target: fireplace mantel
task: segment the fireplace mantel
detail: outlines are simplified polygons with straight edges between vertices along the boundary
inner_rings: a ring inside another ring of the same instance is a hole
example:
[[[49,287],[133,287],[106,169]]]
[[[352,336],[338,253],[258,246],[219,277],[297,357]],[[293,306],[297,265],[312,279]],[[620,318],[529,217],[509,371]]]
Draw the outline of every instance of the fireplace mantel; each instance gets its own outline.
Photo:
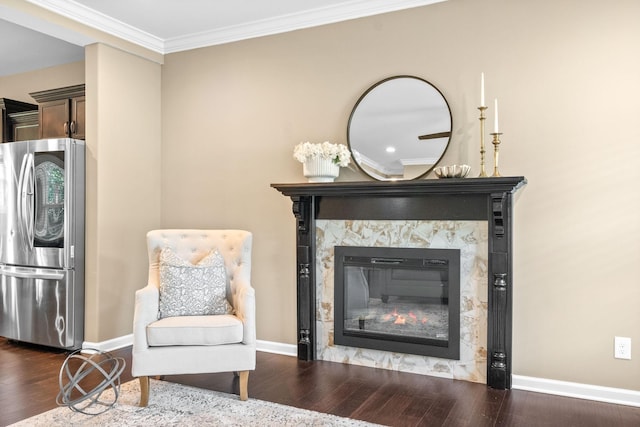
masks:
[[[315,280],[315,220],[320,219],[411,220],[487,220],[489,229],[488,272],[489,293],[488,297],[487,364],[487,384],[493,388],[506,389],[511,388],[511,376],[513,257],[512,243],[513,237],[513,195],[528,182],[524,177],[492,177],[488,178],[443,179],[384,182],[367,181],[359,182],[274,184],[270,185],[292,199],[297,228],[297,290],[298,358],[304,360],[316,359],[315,338],[316,311]]]

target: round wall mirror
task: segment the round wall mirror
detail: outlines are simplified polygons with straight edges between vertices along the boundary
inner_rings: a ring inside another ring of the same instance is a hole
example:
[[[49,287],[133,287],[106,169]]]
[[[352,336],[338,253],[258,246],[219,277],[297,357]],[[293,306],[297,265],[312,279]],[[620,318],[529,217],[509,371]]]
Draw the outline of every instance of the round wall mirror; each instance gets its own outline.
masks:
[[[350,116],[347,133],[348,144],[355,162],[363,172],[375,179],[384,181],[417,179],[425,175],[435,166],[442,157],[449,143],[452,127],[452,118],[448,103],[440,91],[426,80],[411,76],[396,76],[380,81],[367,90],[357,102]]]

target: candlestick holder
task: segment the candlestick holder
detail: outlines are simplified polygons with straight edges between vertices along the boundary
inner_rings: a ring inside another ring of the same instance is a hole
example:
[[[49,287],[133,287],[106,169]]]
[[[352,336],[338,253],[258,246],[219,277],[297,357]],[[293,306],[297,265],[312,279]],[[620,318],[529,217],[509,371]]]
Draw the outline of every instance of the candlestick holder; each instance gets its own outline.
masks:
[[[484,113],[487,108],[486,106],[481,106],[477,108],[480,110],[480,118],[479,116],[480,124],[480,172],[478,177],[486,177],[488,176],[485,170],[485,155],[486,149],[485,151],[484,134],[485,134],[484,129],[485,117]]]
[[[490,134],[493,138],[492,143],[494,146],[494,171],[492,176],[495,177],[500,177],[499,169],[498,165],[499,157],[499,146],[501,142],[499,136],[503,134],[499,132],[495,132]]]

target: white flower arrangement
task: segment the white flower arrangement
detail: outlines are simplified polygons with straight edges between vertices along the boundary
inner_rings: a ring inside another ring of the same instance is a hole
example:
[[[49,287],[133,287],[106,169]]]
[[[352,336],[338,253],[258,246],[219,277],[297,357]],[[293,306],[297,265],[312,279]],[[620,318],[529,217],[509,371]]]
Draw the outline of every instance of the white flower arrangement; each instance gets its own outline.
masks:
[[[351,154],[346,146],[342,144],[336,144],[326,141],[322,143],[302,142],[295,146],[293,155],[295,159],[302,163],[306,163],[306,160],[315,156],[320,156],[327,159],[332,159],[333,163],[341,167],[346,167],[350,162],[350,158]]]

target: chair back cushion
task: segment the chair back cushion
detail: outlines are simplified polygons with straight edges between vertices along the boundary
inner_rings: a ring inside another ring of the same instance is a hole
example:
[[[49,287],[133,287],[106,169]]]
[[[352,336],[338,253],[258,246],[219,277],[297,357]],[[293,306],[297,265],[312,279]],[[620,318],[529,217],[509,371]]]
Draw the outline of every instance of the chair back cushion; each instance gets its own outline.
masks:
[[[235,286],[236,282],[250,283],[252,234],[243,230],[212,230],[190,229],[164,229],[147,232],[147,240],[149,263],[149,283],[159,288],[160,280],[160,255],[163,249],[168,248],[180,259],[196,264],[210,253],[217,250],[223,256],[227,277],[227,299],[233,303],[231,296],[236,291]]]

